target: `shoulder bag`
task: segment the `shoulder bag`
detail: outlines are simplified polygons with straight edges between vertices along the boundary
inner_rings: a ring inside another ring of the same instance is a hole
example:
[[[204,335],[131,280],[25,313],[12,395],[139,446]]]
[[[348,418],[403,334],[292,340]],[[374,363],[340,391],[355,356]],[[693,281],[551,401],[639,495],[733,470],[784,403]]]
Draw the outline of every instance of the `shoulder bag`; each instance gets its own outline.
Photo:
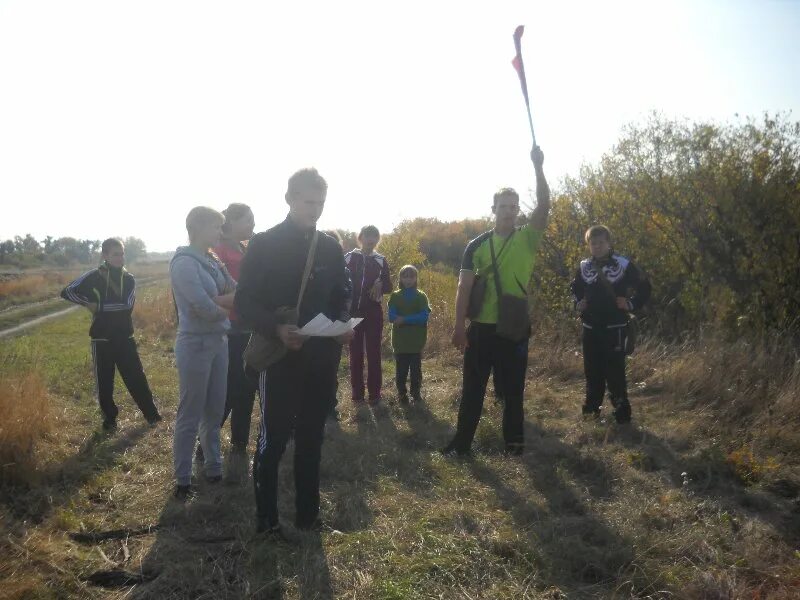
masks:
[[[243,358],[246,368],[261,372],[284,357],[288,351],[285,345],[276,332],[274,335],[266,336],[256,332],[252,332],[248,344],[243,353]],[[295,307],[283,306],[275,310],[278,323],[282,325],[289,324],[297,325],[299,317],[299,310],[301,305],[313,262],[319,233],[315,232],[309,248],[297,302]]]
[[[529,337],[531,333],[531,326],[527,294],[526,290],[520,286],[525,296],[521,297],[506,293],[502,294],[497,260],[494,250],[493,241],[490,237],[490,247],[495,285],[498,301],[498,316],[496,330],[497,335],[514,342],[519,342]]]

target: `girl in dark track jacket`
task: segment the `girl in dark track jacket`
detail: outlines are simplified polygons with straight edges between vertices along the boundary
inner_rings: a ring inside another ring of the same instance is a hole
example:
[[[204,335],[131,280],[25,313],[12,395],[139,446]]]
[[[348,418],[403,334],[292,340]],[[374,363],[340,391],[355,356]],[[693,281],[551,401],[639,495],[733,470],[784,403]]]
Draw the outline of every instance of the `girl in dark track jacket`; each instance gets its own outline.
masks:
[[[118,370],[129,392],[150,425],[160,421],[161,417],[155,405],[138,353],[133,331],[132,312],[135,300],[135,279],[124,267],[124,245],[119,239],[109,238],[102,243],[103,264],[99,268],[88,271],[64,288],[61,293],[62,298],[88,308],[93,314],[90,335],[97,397],[103,417],[103,429],[110,430],[116,429],[118,409],[113,400],[115,370]]]

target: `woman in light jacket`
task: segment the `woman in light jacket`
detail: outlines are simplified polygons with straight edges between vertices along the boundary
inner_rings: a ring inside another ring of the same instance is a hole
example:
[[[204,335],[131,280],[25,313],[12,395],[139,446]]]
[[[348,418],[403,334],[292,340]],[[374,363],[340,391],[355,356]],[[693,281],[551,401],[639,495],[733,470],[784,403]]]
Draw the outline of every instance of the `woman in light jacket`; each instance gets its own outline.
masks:
[[[175,348],[175,356],[178,369],[180,396],[174,431],[173,449],[176,483],[175,498],[184,500],[192,494],[191,485],[192,458],[198,434],[205,459],[204,466],[206,479],[214,484],[222,480],[222,461],[220,445],[220,429],[225,405],[228,362],[227,332],[230,327],[228,312],[232,305],[235,282],[209,249],[219,243],[224,216],[220,213],[208,207],[195,207],[187,214],[186,223],[190,244],[178,248],[170,264],[170,275],[178,318],[178,327]]]

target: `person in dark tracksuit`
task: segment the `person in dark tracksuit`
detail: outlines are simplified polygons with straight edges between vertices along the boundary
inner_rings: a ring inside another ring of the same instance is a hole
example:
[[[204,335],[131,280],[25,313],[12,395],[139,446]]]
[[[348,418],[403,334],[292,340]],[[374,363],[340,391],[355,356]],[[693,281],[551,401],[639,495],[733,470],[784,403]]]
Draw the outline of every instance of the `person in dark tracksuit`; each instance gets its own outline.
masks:
[[[330,399],[335,390],[338,362],[342,345],[352,338],[352,331],[338,338],[304,337],[297,330],[321,312],[331,319],[348,320],[346,271],[341,246],[331,237],[315,230],[324,205],[328,185],[315,169],[302,169],[289,179],[286,197],[289,213],[285,221],[252,238],[242,264],[234,306],[242,321],[258,333],[281,341],[288,350],[285,356],[259,373],[259,392],[262,417],[253,470],[257,514],[256,531],[279,538],[283,537],[278,514],[278,467],[288,440],[293,432],[295,445],[294,470],[296,497],[296,527],[307,530],[319,528],[319,472],[325,420],[330,408]],[[278,308],[296,306],[306,261],[314,236],[318,238],[311,271],[299,311],[299,319],[296,325],[280,321]]]
[[[112,430],[117,426],[118,409],[113,399],[115,370],[118,370],[129,392],[149,424],[154,424],[161,420],[139,357],[133,331],[132,312],[135,300],[135,279],[124,267],[124,244],[118,239],[108,238],[101,245],[103,263],[99,268],[86,272],[63,289],[60,296],[71,302],[87,307],[93,314],[90,330],[93,364],[97,397],[103,417],[103,429]]]
[[[630,259],[614,252],[611,245],[611,231],[603,225],[595,225],[587,230],[585,238],[592,257],[582,260],[571,284],[571,290],[576,309],[580,314],[583,327],[583,341],[584,369],[586,380],[586,398],[582,410],[583,415],[598,417],[607,387],[617,423],[623,424],[631,421],[631,407],[628,399],[625,369],[625,341],[628,313],[640,309],[650,298],[651,286]]]
[[[550,205],[550,193],[543,171],[543,153],[535,146],[530,154],[536,174],[537,205],[524,226],[516,227],[516,221],[520,211],[519,196],[512,188],[504,188],[495,193],[492,210],[495,215],[495,227],[467,244],[462,262],[456,298],[456,316],[452,339],[453,344],[464,353],[462,390],[455,436],[441,451],[447,457],[469,455],[474,436],[481,416],[487,383],[492,369],[496,374],[495,382],[501,385],[500,395],[503,399],[503,432],[505,451],[508,455],[521,455],[524,450],[524,414],[523,401],[528,353],[528,338],[515,342],[500,336],[496,332],[499,315],[499,300],[493,280],[492,247],[497,249],[495,255],[502,293],[521,297],[527,297],[527,286],[533,272],[538,251],[547,223]],[[488,281],[480,309],[467,327],[466,322],[469,302],[477,276]]]
[[[250,337],[251,332],[239,322],[238,316],[234,309],[229,316],[231,327],[228,333],[229,364],[228,368],[226,401],[223,422],[230,416],[231,440],[232,453],[240,455],[246,454],[250,433],[251,418],[256,391],[256,385],[253,379],[246,376],[242,356]],[[221,213],[226,217],[222,227],[222,240],[213,250],[235,281],[239,280],[240,268],[249,240],[253,236],[254,222],[253,212],[246,204],[232,203]]]

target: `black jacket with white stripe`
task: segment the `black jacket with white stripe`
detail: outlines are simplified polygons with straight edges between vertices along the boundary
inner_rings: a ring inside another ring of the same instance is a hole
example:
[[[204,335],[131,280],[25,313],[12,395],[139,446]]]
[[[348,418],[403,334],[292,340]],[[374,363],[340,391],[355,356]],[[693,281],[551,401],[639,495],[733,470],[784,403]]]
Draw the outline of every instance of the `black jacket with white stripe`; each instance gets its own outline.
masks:
[[[627,312],[633,312],[639,309],[649,300],[651,293],[651,285],[629,258],[612,252],[608,258],[599,263],[591,258],[582,260],[571,285],[572,296],[575,303],[585,299],[588,307],[580,314],[585,328],[600,327],[615,327],[627,324]],[[616,297],[626,297],[628,302],[628,311],[619,309],[616,304]],[[603,283],[597,272],[598,267],[602,269],[610,286]]]
[[[135,300],[135,278],[124,268],[111,267],[104,265],[85,273],[65,287],[61,293],[61,297],[71,302],[84,306],[96,304],[98,309],[94,312],[89,334],[93,340],[104,340],[126,338],[133,336],[132,312]]]

